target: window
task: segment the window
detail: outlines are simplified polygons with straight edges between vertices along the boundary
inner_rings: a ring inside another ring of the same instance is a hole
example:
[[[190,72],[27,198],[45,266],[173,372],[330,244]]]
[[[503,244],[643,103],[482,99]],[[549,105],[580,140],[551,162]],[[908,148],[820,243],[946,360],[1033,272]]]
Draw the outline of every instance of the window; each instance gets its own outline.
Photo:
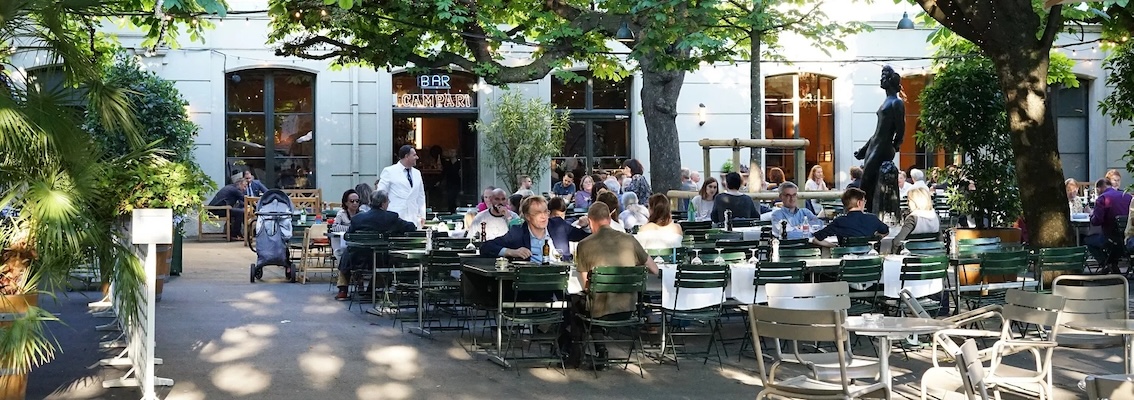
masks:
[[[806,175],[812,166],[819,165],[823,168],[828,187],[833,187],[835,158],[834,111],[832,97],[833,78],[810,73],[802,73],[765,77],[765,138],[773,139],[806,138],[811,143],[803,152],[803,160],[796,160],[796,150],[768,149],[765,153],[765,177],[772,168],[782,169],[786,179],[798,183],[806,179]],[[804,176],[796,176],[796,169],[798,161],[802,161],[800,174]]]
[[[953,157],[947,155],[944,149],[930,150],[917,143],[916,135],[919,125],[921,106],[919,98],[922,92],[932,81],[932,75],[911,75],[903,77],[901,81],[902,89],[901,95],[905,103],[905,130],[903,142],[900,148],[899,167],[906,171],[915,168],[926,170],[936,167],[942,167],[953,164]]]
[[[1090,182],[1088,163],[1089,156],[1088,145],[1089,137],[1087,112],[1089,104],[1089,88],[1091,81],[1087,79],[1078,78],[1079,86],[1075,88],[1065,87],[1061,85],[1053,87],[1054,96],[1049,97],[1053,103],[1054,116],[1057,124],[1058,148],[1065,178],[1073,178],[1081,182]]]
[[[68,86],[66,77],[62,67],[55,66],[38,68],[28,71],[28,87],[35,90],[59,99],[61,104],[68,107],[76,110],[82,113],[86,108],[87,102],[86,98],[87,92],[86,88]]]
[[[553,158],[553,181],[559,181],[563,173],[570,171],[576,176],[575,181],[580,181],[580,175],[592,173],[595,169],[611,169],[620,167],[623,160],[630,158],[630,92],[632,85],[631,78],[613,81],[595,77],[588,71],[580,71],[575,73],[582,77],[582,81],[571,81],[555,76],[552,83],[552,103],[557,108],[570,110],[571,123],[565,135],[560,157]]]
[[[273,188],[315,188],[315,165],[314,74],[285,70],[246,70],[226,74],[226,172],[231,175],[249,168],[266,186]]]

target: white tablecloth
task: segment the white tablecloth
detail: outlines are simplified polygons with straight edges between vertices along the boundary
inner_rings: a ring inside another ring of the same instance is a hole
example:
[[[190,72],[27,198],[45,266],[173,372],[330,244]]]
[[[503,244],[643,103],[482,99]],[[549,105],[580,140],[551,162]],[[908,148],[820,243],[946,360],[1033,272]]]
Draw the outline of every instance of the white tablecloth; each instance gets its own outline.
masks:
[[[888,298],[899,298],[899,294],[902,289],[901,275],[902,261],[906,256],[894,255],[888,255],[884,257],[883,268],[883,283],[885,288],[884,295]],[[940,292],[944,289],[943,279],[934,279],[932,280],[910,281],[906,282],[905,287],[910,290],[914,297],[921,297]]]
[[[690,310],[702,308],[720,304],[722,300],[721,289],[701,289],[683,288],[679,296],[677,296],[675,306],[675,297],[677,293],[677,289],[675,288],[676,266],[671,264],[666,264],[658,266],[662,277],[662,306],[668,309],[685,310]],[[753,273],[749,273],[748,285],[751,286]]]

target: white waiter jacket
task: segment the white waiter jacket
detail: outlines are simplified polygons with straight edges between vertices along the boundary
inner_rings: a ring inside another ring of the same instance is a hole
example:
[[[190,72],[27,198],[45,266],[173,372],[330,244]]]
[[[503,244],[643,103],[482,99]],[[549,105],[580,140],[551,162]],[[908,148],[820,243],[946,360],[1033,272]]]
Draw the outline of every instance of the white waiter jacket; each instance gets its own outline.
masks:
[[[426,201],[424,189],[424,185],[420,171],[415,168],[411,168],[412,186],[407,178],[404,165],[399,162],[383,169],[380,175],[376,190],[382,190],[386,192],[390,200],[388,211],[396,212],[401,219],[415,224],[418,228],[422,227],[422,222],[426,215]]]

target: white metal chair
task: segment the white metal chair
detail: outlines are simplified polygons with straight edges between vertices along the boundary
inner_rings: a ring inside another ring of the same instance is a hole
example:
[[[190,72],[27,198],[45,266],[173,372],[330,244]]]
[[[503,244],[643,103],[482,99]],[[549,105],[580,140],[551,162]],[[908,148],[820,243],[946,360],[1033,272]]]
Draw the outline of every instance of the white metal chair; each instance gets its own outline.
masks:
[[[819,380],[803,375],[777,380],[775,374],[783,361],[774,362],[770,368],[766,367],[763,357],[756,357],[764,389],[758,393],[757,399],[765,399],[772,395],[784,397],[808,399],[854,399],[867,397],[890,399],[891,394],[884,381],[870,384],[857,384],[848,376],[847,367],[849,361],[846,359],[847,349],[848,333],[845,327],[846,312],[842,310],[797,310],[751,305],[749,309],[749,318],[754,347],[757,354],[762,354],[760,338],[765,337],[775,340],[796,340],[834,342],[837,350],[833,353],[839,365],[839,375],[837,381],[831,382]]]
[[[849,293],[849,286],[847,282],[826,282],[822,283],[767,283],[765,287],[769,306],[778,308],[796,310],[823,310],[847,312],[851,304]],[[827,381],[837,380],[840,376],[840,368],[845,366],[847,376],[853,379],[877,379],[880,373],[879,361],[875,358],[866,358],[854,355],[849,344],[844,344],[847,349],[845,357],[849,363],[842,364],[836,354],[828,352],[808,353],[800,353],[799,340],[791,340],[792,354],[783,354],[779,341],[775,341],[774,355],[778,360],[802,364],[809,368],[816,379]]]
[[[967,339],[960,347],[959,352],[953,355],[958,360],[956,368],[942,367],[932,367],[925,372],[921,381],[921,399],[926,400],[930,387],[947,390],[939,396],[943,399],[962,398],[968,400],[988,400],[987,386],[985,379],[987,372],[979,358],[977,346],[974,339]]]
[[[1127,319],[1129,299],[1129,286],[1126,278],[1121,275],[1061,275],[1052,282],[1052,293],[1064,297],[1066,301],[1061,313],[1063,323],[1112,319]],[[1124,347],[1123,337],[1107,335],[1098,333],[1073,330],[1064,326],[1059,326],[1058,342],[1061,347],[1099,349],[1098,348]]]
[[[934,366],[939,366],[939,347],[954,355],[959,349],[956,344],[959,338],[993,338],[998,340],[990,347],[979,350],[977,354],[980,360],[991,360],[986,381],[996,393],[1003,388],[1044,399],[1051,398],[1053,392],[1051,359],[1059,330],[1049,328],[1057,327],[1061,322],[1061,311],[1065,301],[1060,296],[1022,291],[1017,289],[1011,289],[1006,294],[1006,302],[1003,306],[1001,328],[1000,332],[975,329],[945,329],[934,334],[933,360]],[[1032,339],[1015,339],[1011,330],[1015,324],[1026,324],[1035,325],[1046,340]],[[1011,366],[1003,363],[1004,357],[1026,352],[1032,355],[1035,369]],[[1050,329],[1050,333],[1045,333],[1045,329]]]
[[[1085,379],[1085,389],[1090,400],[1134,400],[1134,375],[1120,375],[1113,375],[1089,376]]]

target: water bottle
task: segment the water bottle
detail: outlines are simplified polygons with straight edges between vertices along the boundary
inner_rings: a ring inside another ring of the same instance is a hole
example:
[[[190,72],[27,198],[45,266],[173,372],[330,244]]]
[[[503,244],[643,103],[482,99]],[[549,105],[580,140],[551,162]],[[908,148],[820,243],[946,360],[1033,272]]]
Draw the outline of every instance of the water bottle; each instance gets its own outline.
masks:
[[[433,250],[433,228],[427,228],[426,233],[425,250],[428,252]]]
[[[687,220],[690,222],[695,222],[696,220],[696,206],[695,208],[694,202],[690,201],[689,206],[687,209]]]

